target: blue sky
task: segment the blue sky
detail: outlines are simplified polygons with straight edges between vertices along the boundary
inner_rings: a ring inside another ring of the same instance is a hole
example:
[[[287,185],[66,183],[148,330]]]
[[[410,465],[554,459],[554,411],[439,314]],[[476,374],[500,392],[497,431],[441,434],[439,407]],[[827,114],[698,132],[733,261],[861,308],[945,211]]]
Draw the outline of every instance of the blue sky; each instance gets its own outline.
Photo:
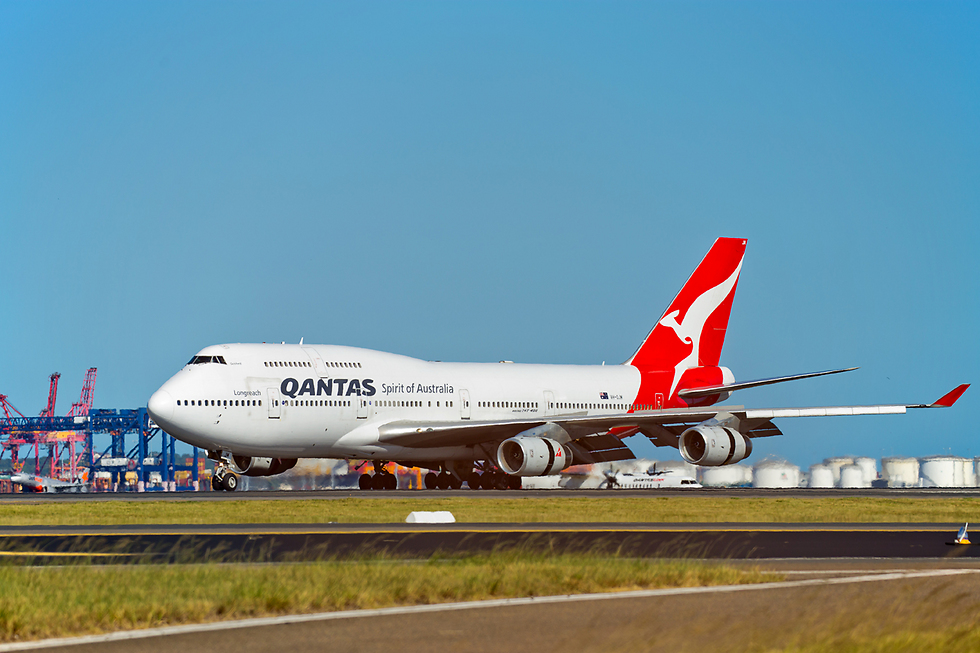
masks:
[[[201,347],[220,342],[275,341],[346,344],[441,360],[616,364],[629,357],[717,235],[745,237],[749,242],[722,362],[743,379],[859,365],[857,373],[741,392],[732,399],[756,406],[932,401],[960,382],[980,382],[980,211],[980,5],[969,3],[491,3],[11,2],[0,5],[0,391],[28,415],[44,408],[48,373],[62,371],[60,414],[77,399],[85,369],[97,365],[96,407],[137,407]],[[972,388],[954,409],[897,417],[781,421],[786,436],[758,442],[754,460],[772,454],[806,466],[831,455],[978,455],[980,388]],[[632,439],[640,455],[671,457]]]

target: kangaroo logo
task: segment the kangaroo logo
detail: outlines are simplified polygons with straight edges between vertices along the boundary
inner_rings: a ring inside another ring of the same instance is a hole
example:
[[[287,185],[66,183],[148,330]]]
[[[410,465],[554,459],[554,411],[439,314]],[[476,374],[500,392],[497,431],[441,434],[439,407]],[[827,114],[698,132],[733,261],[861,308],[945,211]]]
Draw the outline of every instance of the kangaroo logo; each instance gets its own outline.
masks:
[[[706,321],[718,308],[731,292],[737,280],[742,263],[741,259],[738,265],[732,274],[720,284],[706,291],[691,303],[681,323],[676,322],[680,310],[671,311],[660,320],[659,324],[672,329],[681,342],[692,345],[692,351],[676,364],[669,396],[672,397],[684,371],[698,365],[700,340]]]

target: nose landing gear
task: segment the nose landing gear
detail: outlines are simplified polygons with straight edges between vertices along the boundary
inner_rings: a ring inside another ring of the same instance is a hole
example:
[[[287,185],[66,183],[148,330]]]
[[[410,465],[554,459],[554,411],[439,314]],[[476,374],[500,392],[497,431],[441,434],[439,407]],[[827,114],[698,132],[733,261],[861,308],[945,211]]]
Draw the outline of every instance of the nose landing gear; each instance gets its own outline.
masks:
[[[237,474],[228,469],[225,465],[217,465],[211,480],[212,491],[228,491],[232,492],[238,489],[240,479]]]

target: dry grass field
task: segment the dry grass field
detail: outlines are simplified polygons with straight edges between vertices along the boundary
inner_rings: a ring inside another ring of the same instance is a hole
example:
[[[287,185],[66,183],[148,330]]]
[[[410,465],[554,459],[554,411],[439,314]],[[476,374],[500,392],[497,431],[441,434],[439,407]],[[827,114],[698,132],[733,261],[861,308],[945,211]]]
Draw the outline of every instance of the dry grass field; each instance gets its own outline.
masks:
[[[383,558],[272,565],[240,565],[236,564],[26,567],[0,566],[0,642],[79,635],[129,629],[274,615],[555,594],[605,592],[634,589],[755,583],[780,579],[779,575],[754,569],[684,561],[656,561],[582,555],[549,556],[515,551],[490,555],[410,561]]]
[[[703,497],[653,496],[640,498],[580,498],[502,498],[386,499],[374,498],[225,501],[55,502],[6,502],[0,505],[0,523],[9,525],[224,524],[273,523],[399,523],[413,510],[450,510],[460,523],[616,522],[722,522],[831,523],[955,523],[975,520],[980,512],[980,498],[853,498]]]

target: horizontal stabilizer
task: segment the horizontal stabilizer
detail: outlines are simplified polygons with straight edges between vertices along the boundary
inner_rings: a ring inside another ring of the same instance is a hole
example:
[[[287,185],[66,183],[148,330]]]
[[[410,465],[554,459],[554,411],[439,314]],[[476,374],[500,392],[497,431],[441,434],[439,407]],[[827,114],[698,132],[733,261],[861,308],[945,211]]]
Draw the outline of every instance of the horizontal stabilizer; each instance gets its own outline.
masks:
[[[775,384],[789,381],[816,377],[841,373],[858,369],[857,367],[847,368],[771,378],[721,385],[680,390],[677,395],[683,398],[693,398],[709,396],[733,391]]]

